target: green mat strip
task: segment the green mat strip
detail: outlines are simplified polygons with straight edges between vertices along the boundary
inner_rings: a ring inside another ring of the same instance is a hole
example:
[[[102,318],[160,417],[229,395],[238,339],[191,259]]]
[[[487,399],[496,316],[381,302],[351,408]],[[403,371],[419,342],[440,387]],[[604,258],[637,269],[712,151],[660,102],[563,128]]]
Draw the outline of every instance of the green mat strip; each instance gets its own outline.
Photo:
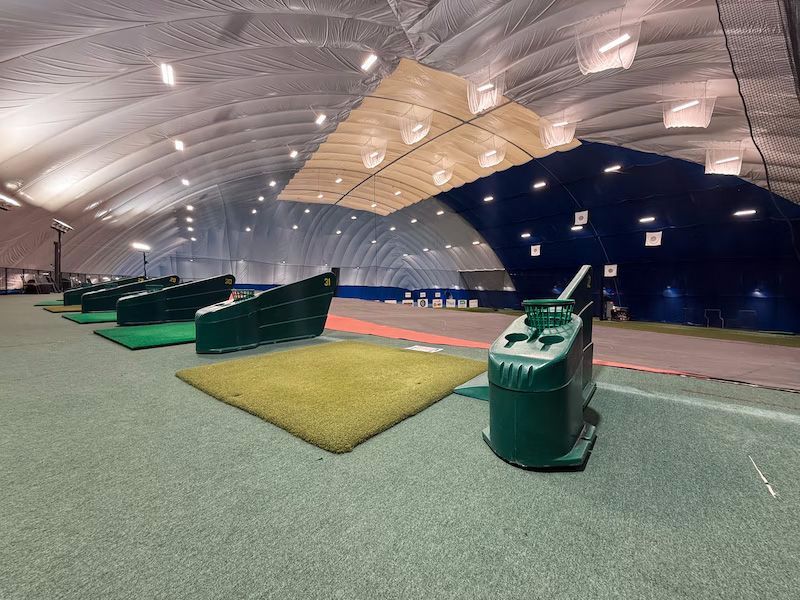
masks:
[[[60,306],[64,304],[62,299],[58,300],[44,300],[33,305],[39,307],[50,306]]]
[[[61,315],[64,318],[80,324],[104,323],[111,322],[116,322],[117,318],[116,311],[101,311],[103,312],[81,313],[72,313]]]
[[[195,342],[195,321],[135,326],[123,326],[96,330],[93,332],[130,349],[135,350]]]

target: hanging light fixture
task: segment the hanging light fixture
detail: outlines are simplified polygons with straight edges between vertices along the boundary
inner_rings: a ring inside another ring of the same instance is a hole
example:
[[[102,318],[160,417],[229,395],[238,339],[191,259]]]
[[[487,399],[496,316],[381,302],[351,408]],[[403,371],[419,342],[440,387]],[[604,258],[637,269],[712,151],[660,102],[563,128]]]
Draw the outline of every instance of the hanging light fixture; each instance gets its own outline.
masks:
[[[433,111],[416,105],[411,105],[407,112],[400,116],[400,132],[404,143],[408,145],[413,145],[427,136],[431,128]]]
[[[744,150],[742,143],[722,143],[713,148],[706,149],[705,174],[717,174],[738,176],[741,172]]]
[[[382,138],[370,137],[368,141],[361,146],[361,155],[364,166],[369,169],[377,167],[385,158],[387,144],[387,140]]]
[[[488,139],[478,143],[479,153],[477,158],[481,167],[486,168],[492,167],[500,163],[504,160],[506,153],[507,141],[495,135],[491,135]]]
[[[448,183],[452,177],[454,162],[448,159],[447,155],[442,155],[440,159],[435,164],[435,170],[432,176],[435,185],[442,186]]]
[[[662,105],[663,121],[666,128],[694,127],[707,128],[710,123],[717,97],[709,97],[707,93],[707,82],[682,82],[664,87],[662,91],[664,98]]]
[[[577,122],[570,122],[562,116],[555,120],[546,119],[544,118],[540,119],[540,139],[544,148],[548,149],[571,143],[574,139]]]
[[[641,21],[632,21],[628,18],[623,20],[623,7],[608,11],[579,23],[575,27],[575,41],[577,60],[582,74],[595,73],[614,68],[628,69],[631,65],[637,52],[641,26]]]
[[[477,114],[494,107],[500,103],[504,93],[505,87],[505,74],[503,73],[490,77],[488,71],[484,73],[475,74],[469,81],[467,93],[469,109],[473,114]]]

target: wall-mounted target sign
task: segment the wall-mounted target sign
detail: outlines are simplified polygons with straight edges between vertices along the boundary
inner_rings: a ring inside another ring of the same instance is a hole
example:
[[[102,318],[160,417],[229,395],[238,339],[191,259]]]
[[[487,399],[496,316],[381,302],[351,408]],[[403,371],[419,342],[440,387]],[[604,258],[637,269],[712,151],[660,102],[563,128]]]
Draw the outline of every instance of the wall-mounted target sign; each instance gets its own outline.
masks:
[[[615,264],[608,264],[604,266],[604,276],[607,277],[616,277],[617,275],[617,265]]]
[[[540,256],[541,250],[541,245],[537,244],[538,245],[531,245],[530,251],[532,257],[536,257]]]
[[[647,232],[645,235],[645,246],[650,246],[654,247],[656,246],[660,246],[662,242],[662,232]]]
[[[585,210],[576,212],[575,211],[574,220],[574,225],[584,225],[588,224],[589,211]]]

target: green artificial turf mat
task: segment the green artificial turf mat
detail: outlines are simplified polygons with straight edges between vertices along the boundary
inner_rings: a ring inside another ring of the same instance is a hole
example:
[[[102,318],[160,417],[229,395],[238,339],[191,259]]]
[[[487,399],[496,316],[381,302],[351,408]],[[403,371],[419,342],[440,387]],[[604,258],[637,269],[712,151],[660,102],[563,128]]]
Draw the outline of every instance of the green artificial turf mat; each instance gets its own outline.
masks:
[[[176,375],[181,379],[216,398],[258,416],[323,449],[337,453],[349,452],[357,445],[428,407],[452,392],[453,388],[486,370],[485,362],[438,353],[431,354],[357,342],[337,342],[301,349],[272,353],[181,370]]]
[[[63,299],[59,299],[61,300],[44,300],[33,305],[39,307],[52,306],[63,306]]]
[[[789,347],[800,347],[800,335],[785,334],[753,331],[691,326],[675,324],[638,321],[602,321],[595,319],[594,324],[601,327],[609,327],[627,330],[652,332],[720,340],[746,342]]]
[[[117,315],[116,311],[102,311],[100,312],[82,313],[64,314],[62,317],[80,324],[116,322],[117,319]]]
[[[81,312],[81,305],[65,305],[61,305],[47,306],[43,307],[43,310],[53,313],[80,312]]]
[[[135,326],[124,326],[94,330],[95,333],[133,350],[195,342],[195,324],[193,320],[187,322],[181,322]]]

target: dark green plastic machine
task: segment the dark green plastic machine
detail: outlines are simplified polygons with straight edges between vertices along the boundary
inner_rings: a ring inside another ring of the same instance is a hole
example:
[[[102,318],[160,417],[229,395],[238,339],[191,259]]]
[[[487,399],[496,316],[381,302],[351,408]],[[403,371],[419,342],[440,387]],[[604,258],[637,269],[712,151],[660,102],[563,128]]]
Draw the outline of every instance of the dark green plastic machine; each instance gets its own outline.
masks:
[[[116,305],[118,325],[138,325],[193,320],[197,311],[201,308],[224,301],[230,297],[235,280],[234,275],[229,274],[166,287],[158,291],[137,293],[120,298]]]
[[[527,314],[514,321],[492,345],[489,352],[489,385],[490,425],[483,433],[484,439],[496,454],[508,462],[524,468],[579,468],[587,459],[596,436],[595,426],[585,422],[583,414],[596,388],[592,375],[592,329],[591,267],[584,265],[557,300],[527,300],[523,304]]]
[[[145,279],[124,285],[119,285],[111,288],[85,293],[81,299],[82,312],[111,311],[115,310],[117,301],[122,297],[133,293],[158,290],[168,286],[176,285],[179,281],[179,277],[172,275],[163,277],[151,279]]]
[[[252,348],[262,344],[274,343],[319,336],[323,331],[336,285],[335,275],[329,272],[289,284],[277,287],[240,300],[221,303],[198,310],[195,319],[197,353],[222,353]]]
[[[107,289],[136,282],[143,281],[145,277],[134,277],[113,281],[105,282],[93,285],[89,285],[64,291],[63,297],[65,305],[74,306],[81,304],[82,296],[86,293]]]

